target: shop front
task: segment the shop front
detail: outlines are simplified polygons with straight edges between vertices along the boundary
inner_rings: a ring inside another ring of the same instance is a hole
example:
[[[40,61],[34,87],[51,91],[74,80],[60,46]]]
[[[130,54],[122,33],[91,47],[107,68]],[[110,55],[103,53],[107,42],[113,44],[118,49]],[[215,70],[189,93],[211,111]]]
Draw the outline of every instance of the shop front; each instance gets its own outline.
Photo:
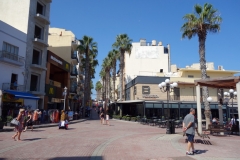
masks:
[[[29,93],[25,92],[21,92],[10,90],[4,90],[2,96],[2,113],[3,121],[4,119],[5,121],[7,116],[16,117],[18,114],[20,108],[24,108],[28,110],[33,110],[37,108],[38,102],[38,101],[40,98],[33,95]]]

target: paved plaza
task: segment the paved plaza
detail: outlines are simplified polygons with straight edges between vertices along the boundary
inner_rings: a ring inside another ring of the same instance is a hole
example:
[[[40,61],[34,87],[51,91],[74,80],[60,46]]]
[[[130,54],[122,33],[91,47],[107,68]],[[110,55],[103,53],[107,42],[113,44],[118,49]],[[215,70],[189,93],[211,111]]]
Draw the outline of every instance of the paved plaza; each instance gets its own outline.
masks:
[[[93,160],[170,160],[190,160],[194,159],[203,160],[209,160],[213,159],[222,160],[235,160],[240,159],[240,154],[239,150],[240,146],[240,136],[210,136],[210,140],[201,141],[199,137],[196,138],[198,142],[194,144],[201,152],[200,154],[192,156],[185,156],[186,146],[180,129],[176,129],[177,134],[167,135],[165,133],[165,129],[152,126],[144,125],[135,122],[131,122],[116,120],[111,120],[110,126],[104,125],[100,125],[100,121],[96,118],[93,119],[69,125],[69,130],[60,130],[56,127],[42,128],[35,129],[32,133],[30,130],[22,133],[22,141],[14,141],[10,138],[15,132],[0,132],[0,159],[31,159],[70,160],[74,159]],[[96,117],[96,113],[94,113],[92,117]]]

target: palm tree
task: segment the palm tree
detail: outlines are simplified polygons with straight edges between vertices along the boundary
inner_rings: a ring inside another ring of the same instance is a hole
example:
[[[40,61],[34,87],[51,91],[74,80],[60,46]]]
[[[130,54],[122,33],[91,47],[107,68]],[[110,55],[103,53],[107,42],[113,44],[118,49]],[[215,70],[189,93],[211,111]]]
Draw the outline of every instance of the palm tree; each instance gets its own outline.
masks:
[[[90,86],[90,82],[91,78],[89,78],[90,74],[90,54],[96,54],[98,53],[98,49],[97,44],[98,43],[94,42],[93,38],[85,35],[80,41],[80,45],[77,48],[81,54],[85,55],[85,67],[84,65],[85,71],[85,76],[84,87],[84,91],[83,106],[83,115],[85,115],[85,105],[89,100],[89,96],[91,92]]]
[[[196,35],[198,36],[199,46],[200,68],[201,68],[202,79],[206,79],[207,77],[206,69],[205,48],[205,43],[208,32],[216,33],[220,31],[220,25],[222,21],[222,18],[218,15],[218,10],[214,9],[212,5],[207,3],[205,3],[203,7],[197,4],[194,7],[194,13],[192,14],[187,14],[182,18],[186,21],[181,28],[182,34],[182,38],[188,37],[186,38],[190,39]],[[203,87],[203,98],[205,109],[206,124],[207,128],[209,123],[210,125],[210,119],[211,111],[207,99],[209,95],[207,87]]]
[[[110,71],[110,61],[108,57],[106,57],[103,62],[102,66],[104,71],[105,71],[105,104],[106,106],[109,98],[109,91],[110,77],[110,73],[109,75]]]
[[[105,100],[105,85],[106,75],[106,71],[105,73],[104,68],[102,68],[102,70],[100,72],[100,76],[102,80],[102,86],[103,84],[102,91],[102,100]]]
[[[101,91],[101,90],[103,87],[102,83],[99,81],[97,81],[95,85],[95,89],[97,92]],[[98,98],[98,100],[99,100],[99,99]]]
[[[120,86],[121,84],[120,89],[120,100],[124,100],[122,99],[123,91],[123,77],[124,61],[124,55],[126,51],[127,53],[131,54],[132,42],[132,41],[128,36],[127,34],[119,34],[121,35],[117,35],[116,40],[116,41],[112,46],[118,49],[119,49],[120,55]]]
[[[112,73],[113,77],[112,75],[113,79],[112,77],[113,83],[113,101],[115,101],[115,88],[116,74],[116,63],[120,56],[119,51],[114,49],[113,50],[109,52],[108,56],[110,60],[110,64],[112,69]]]

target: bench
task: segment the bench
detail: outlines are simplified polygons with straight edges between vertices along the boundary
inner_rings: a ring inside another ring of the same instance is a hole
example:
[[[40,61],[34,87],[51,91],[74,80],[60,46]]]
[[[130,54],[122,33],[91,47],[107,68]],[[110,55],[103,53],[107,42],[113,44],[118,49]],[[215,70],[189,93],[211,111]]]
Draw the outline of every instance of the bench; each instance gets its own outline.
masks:
[[[224,126],[225,125],[215,125],[209,124],[208,129],[204,131],[204,135],[206,131],[210,131],[210,134],[214,135],[215,134],[219,135],[221,132],[226,133],[230,136],[231,131],[226,129]]]
[[[232,125],[231,130],[230,129],[231,134],[235,133],[239,133],[239,126],[237,125]]]

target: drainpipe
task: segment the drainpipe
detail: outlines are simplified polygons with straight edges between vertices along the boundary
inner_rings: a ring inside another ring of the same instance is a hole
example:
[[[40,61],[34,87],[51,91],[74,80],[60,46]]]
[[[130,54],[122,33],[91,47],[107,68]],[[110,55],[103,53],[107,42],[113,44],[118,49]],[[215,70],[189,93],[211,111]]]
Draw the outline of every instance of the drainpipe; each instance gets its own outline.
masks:
[[[168,72],[171,72],[171,65],[170,52],[170,45],[169,44],[167,45],[168,51]]]

